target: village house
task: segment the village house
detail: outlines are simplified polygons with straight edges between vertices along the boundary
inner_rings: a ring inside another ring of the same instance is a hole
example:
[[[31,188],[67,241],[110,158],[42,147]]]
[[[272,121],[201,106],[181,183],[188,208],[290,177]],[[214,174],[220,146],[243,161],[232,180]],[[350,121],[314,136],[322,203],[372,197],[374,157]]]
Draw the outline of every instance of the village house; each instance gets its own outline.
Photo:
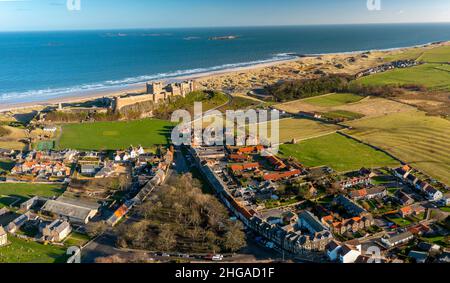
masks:
[[[286,168],[287,167],[285,163],[282,160],[275,156],[271,155],[270,155],[266,157],[266,158],[271,165],[274,166],[275,170],[282,170]]]
[[[43,233],[44,240],[52,242],[60,242],[64,239],[71,233],[72,229],[69,223],[70,222],[68,222],[64,220],[58,219],[47,225],[41,229],[42,235]]]
[[[331,241],[326,246],[326,252],[327,256],[330,261],[336,261],[338,258],[338,253],[341,247],[341,244],[335,240],[333,240]]]
[[[390,248],[393,247],[406,243],[407,243],[413,239],[415,237],[414,236],[411,232],[407,231],[409,232],[405,232],[397,234],[389,234],[381,238],[381,242]]]
[[[419,215],[423,213],[425,213],[426,209],[421,205],[413,205],[409,206],[406,206],[399,209],[399,213],[402,218],[404,218],[411,215]]]
[[[7,225],[6,229],[9,233],[13,234],[28,221],[35,220],[37,220],[39,217],[37,215],[30,212],[26,212],[26,213],[21,215],[12,221]]]
[[[342,219],[338,220],[333,217],[333,214],[322,218],[322,222],[330,228],[332,232],[336,234],[341,235],[347,232],[355,233],[366,228],[368,228],[374,225],[374,220],[371,215],[367,215],[360,217],[361,216],[356,216],[349,219]]]
[[[63,162],[55,161],[42,161],[34,160],[32,161],[24,161],[26,162],[16,164],[11,170],[11,175],[29,175],[42,178],[57,177],[62,178],[69,177],[71,172],[71,168],[66,166]]]
[[[432,201],[436,201],[442,199],[443,197],[443,193],[431,186],[429,186],[424,189],[424,192],[428,200]]]
[[[361,177],[357,177],[349,178],[345,180],[340,182],[340,186],[342,189],[346,189],[351,188],[357,186],[369,186],[371,183],[371,177],[369,176],[359,176]]]
[[[265,181],[277,181],[290,178],[299,176],[301,174],[301,170],[297,169],[296,169],[289,171],[285,172],[281,172],[265,174],[263,177]]]
[[[1,225],[0,227],[0,247],[7,245],[8,241],[7,238],[7,234],[3,227]]]
[[[346,244],[342,244],[334,240],[333,239],[326,247],[326,253],[329,260],[334,262],[347,263],[355,263],[355,262],[361,255],[361,245],[354,246]]]
[[[376,186],[378,187],[364,188],[366,189],[357,190],[350,192],[350,197],[354,200],[356,201],[364,199],[368,200],[369,199],[378,198],[382,198],[386,196],[387,195],[387,191],[385,187],[381,186]]]
[[[408,257],[412,258],[415,262],[416,263],[425,263],[429,256],[430,255],[426,252],[418,251],[411,250],[408,254]]]
[[[304,228],[308,230],[311,233],[315,233],[324,231],[329,229],[317,218],[317,217],[310,212],[305,210],[300,213],[298,217],[298,225],[300,228]]]
[[[414,203],[415,202],[413,198],[408,194],[406,193],[402,190],[398,190],[395,194],[396,197],[398,202],[403,205],[410,205]]]
[[[339,204],[337,205],[342,205],[347,212],[352,215],[356,216],[360,216],[368,213],[365,209],[345,196],[343,195],[339,195],[334,199],[334,203]]]
[[[41,201],[43,200],[40,197],[36,196],[35,196],[30,199],[20,204],[20,210],[25,211],[25,212],[29,210]]]
[[[243,154],[260,153],[263,149],[264,151],[264,146],[260,145],[256,145],[258,146],[252,146],[239,148],[236,153],[240,155]]]
[[[339,250],[337,253],[338,255],[338,259],[340,263],[354,263],[361,254],[361,246],[355,247],[348,245],[344,244]]]

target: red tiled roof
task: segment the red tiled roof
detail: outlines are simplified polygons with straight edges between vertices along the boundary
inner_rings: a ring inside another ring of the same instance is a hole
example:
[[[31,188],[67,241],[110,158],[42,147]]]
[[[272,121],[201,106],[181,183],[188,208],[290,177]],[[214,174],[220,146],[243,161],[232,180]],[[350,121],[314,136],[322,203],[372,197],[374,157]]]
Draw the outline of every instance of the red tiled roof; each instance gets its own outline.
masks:
[[[295,170],[281,173],[276,173],[264,175],[264,180],[269,181],[267,180],[272,180],[274,181],[282,179],[291,177],[297,175],[301,174],[301,171],[298,169]]]

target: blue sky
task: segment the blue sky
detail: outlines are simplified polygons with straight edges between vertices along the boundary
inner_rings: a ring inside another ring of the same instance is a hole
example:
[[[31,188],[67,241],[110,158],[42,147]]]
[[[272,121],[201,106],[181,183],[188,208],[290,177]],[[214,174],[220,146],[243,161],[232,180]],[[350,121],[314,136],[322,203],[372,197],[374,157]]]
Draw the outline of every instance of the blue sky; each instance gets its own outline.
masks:
[[[441,22],[450,22],[450,0],[374,0],[381,1],[381,11],[368,11],[367,6],[367,0],[218,0],[81,0],[81,11],[70,11],[66,8],[67,0],[0,0],[0,31],[25,30],[49,30],[127,28],[191,27],[210,26],[239,26],[284,25],[337,24],[366,23]]]

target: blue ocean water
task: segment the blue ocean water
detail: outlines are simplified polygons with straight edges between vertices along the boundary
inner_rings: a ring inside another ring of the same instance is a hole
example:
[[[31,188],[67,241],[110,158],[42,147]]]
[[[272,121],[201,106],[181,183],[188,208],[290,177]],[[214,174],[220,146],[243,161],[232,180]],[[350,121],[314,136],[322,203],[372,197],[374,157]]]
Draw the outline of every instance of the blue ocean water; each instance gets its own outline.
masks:
[[[146,81],[249,65],[292,58],[292,54],[311,54],[345,52],[403,47],[423,44],[437,41],[450,40],[450,23],[444,24],[346,25],[321,26],[259,27],[175,29],[129,30],[76,31],[60,32],[32,32],[0,33],[0,104],[5,103],[29,102],[72,95],[77,92],[123,86]],[[211,40],[212,37],[228,36],[233,35],[239,37],[232,40]]]

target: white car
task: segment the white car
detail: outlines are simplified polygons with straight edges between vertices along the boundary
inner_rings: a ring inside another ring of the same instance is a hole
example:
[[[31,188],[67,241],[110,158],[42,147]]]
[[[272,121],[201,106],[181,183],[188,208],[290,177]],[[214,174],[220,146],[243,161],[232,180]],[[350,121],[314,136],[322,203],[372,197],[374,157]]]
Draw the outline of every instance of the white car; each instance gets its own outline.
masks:
[[[223,255],[214,255],[212,258],[213,261],[222,261],[223,259]]]

